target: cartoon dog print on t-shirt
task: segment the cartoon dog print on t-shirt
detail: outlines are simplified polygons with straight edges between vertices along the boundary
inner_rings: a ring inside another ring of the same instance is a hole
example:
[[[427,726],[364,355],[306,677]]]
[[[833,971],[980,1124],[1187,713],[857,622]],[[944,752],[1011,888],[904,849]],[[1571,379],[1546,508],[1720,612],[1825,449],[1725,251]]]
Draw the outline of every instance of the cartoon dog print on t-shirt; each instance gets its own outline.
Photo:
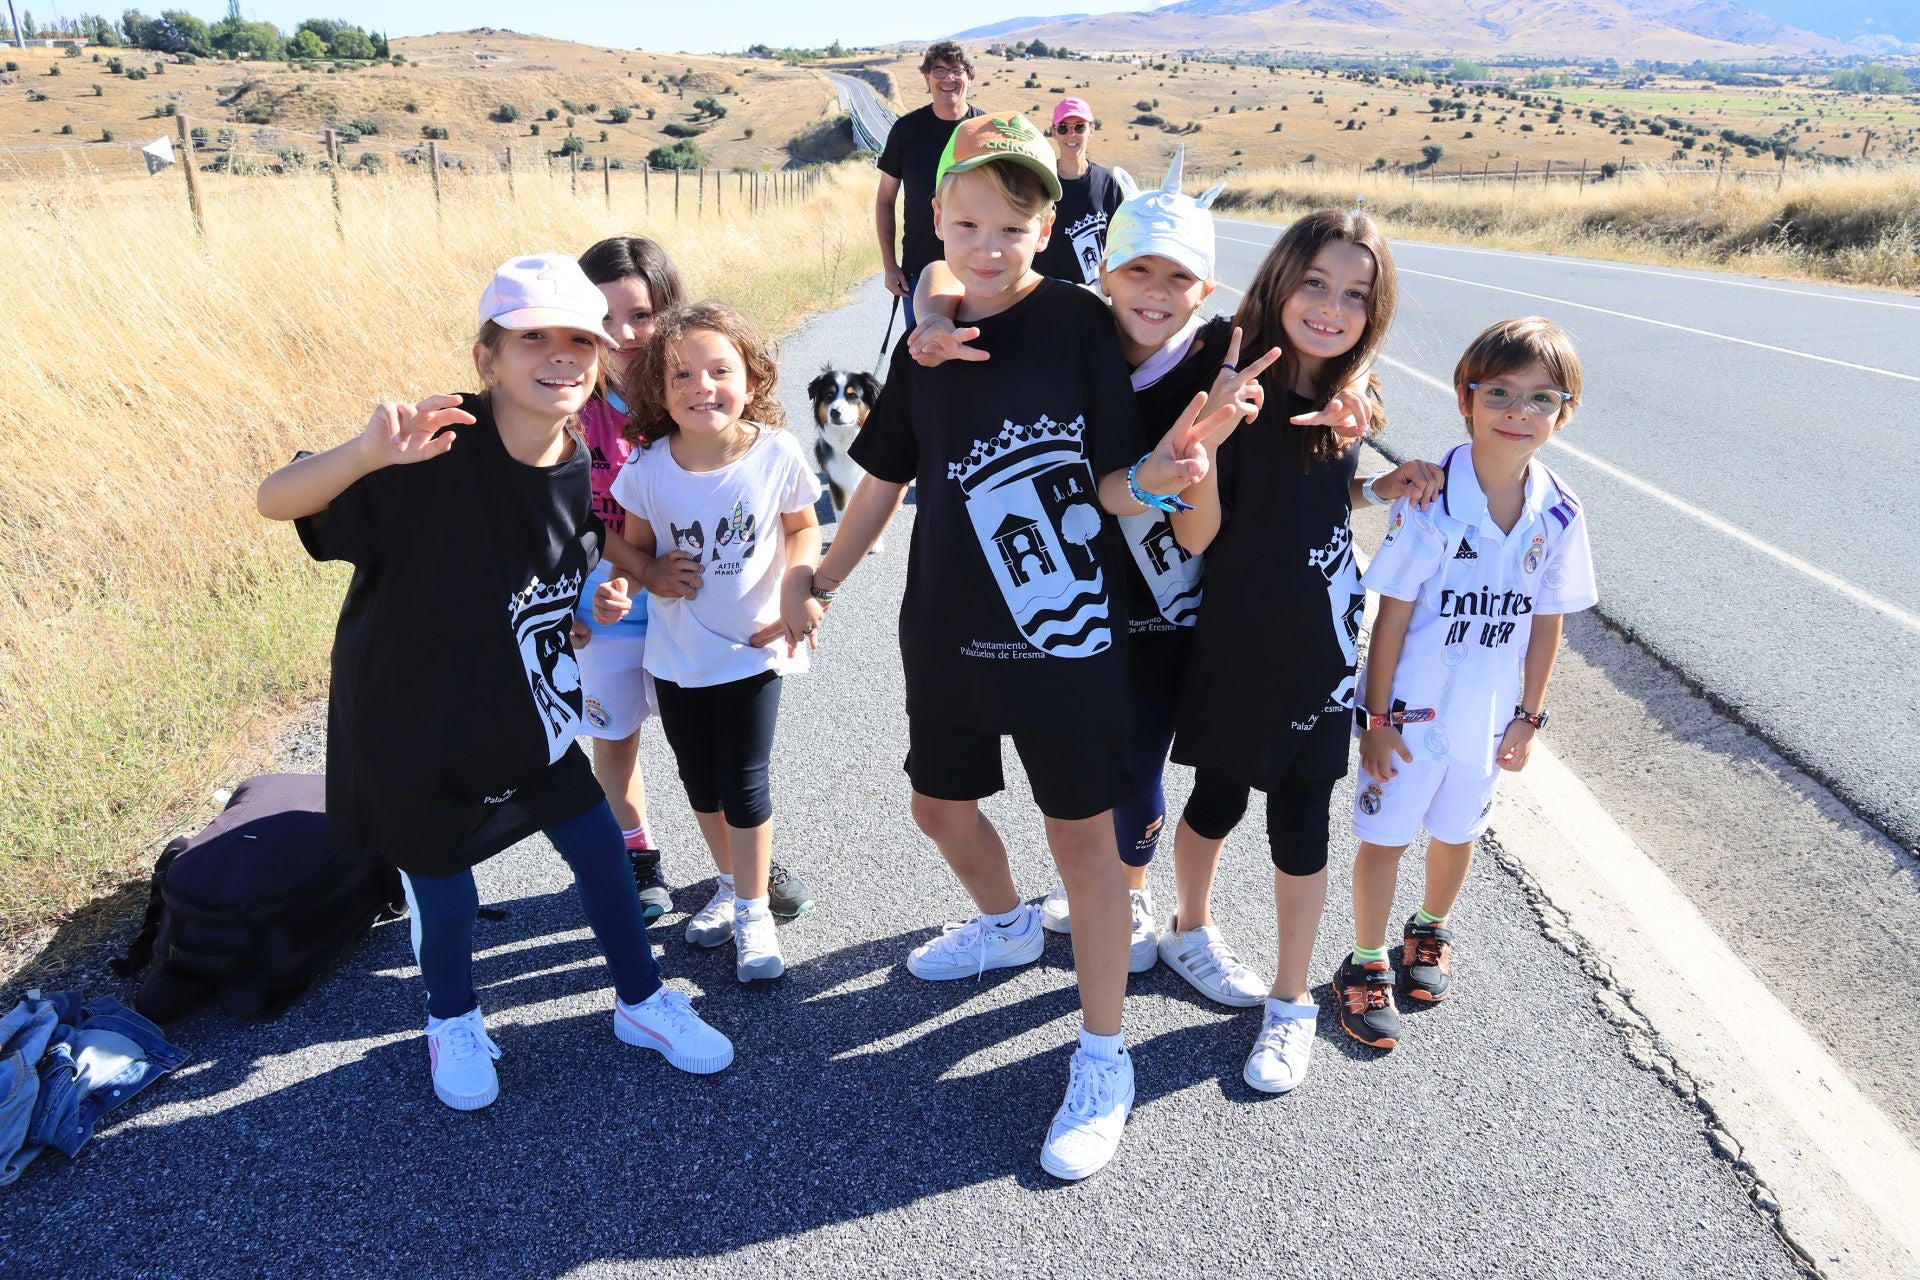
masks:
[[[978,440],[965,460],[948,465],[948,478],[960,483],[977,539],[1017,626],[1032,646],[1056,657],[1088,657],[1112,647],[1109,598],[1094,548],[1101,526],[1095,479],[1083,453],[1084,417],[1063,424],[1044,416],[1029,426],[1005,422],[1002,431],[987,441]]]
[[[584,577],[576,571],[563,576],[556,584],[545,584],[535,575],[524,589],[509,598],[508,607],[515,641],[521,656],[530,694],[548,739],[549,763],[557,762],[579,732],[583,708],[579,674],[569,639],[570,626]]]

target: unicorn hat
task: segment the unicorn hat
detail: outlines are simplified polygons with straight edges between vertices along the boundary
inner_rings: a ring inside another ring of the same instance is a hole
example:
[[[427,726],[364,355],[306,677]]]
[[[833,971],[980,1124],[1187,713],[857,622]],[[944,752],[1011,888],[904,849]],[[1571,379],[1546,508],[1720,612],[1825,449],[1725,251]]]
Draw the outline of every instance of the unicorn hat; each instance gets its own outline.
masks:
[[[1104,267],[1113,271],[1135,258],[1152,255],[1169,258],[1203,280],[1213,279],[1215,267],[1215,231],[1210,207],[1225,185],[1215,185],[1196,198],[1181,193],[1185,151],[1183,146],[1174,154],[1160,187],[1143,191],[1126,169],[1116,168],[1112,174],[1126,197],[1109,222]]]

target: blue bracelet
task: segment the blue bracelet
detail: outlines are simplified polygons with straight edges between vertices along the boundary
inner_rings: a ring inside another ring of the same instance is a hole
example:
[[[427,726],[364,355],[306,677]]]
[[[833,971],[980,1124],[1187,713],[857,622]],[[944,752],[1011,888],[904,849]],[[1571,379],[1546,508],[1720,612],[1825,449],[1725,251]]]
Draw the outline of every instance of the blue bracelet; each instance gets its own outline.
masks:
[[[1137,473],[1141,465],[1151,457],[1151,453],[1144,456],[1129,468],[1127,478],[1129,493],[1132,499],[1143,506],[1159,510],[1169,514],[1194,510],[1193,506],[1176,495],[1163,495],[1149,493],[1141,489],[1137,482]]]

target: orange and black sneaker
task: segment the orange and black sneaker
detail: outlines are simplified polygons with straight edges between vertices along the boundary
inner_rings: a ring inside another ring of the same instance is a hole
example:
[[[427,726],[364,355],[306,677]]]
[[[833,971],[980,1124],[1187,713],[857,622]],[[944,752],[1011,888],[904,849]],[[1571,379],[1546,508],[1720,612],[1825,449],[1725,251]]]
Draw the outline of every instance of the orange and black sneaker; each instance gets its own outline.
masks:
[[[1339,1021],[1343,1030],[1355,1040],[1380,1050],[1390,1050],[1396,1047],[1402,1035],[1402,1024],[1393,1000],[1395,979],[1390,965],[1384,959],[1357,966],[1349,952],[1333,975],[1331,987],[1339,1003]]]
[[[1442,1002],[1450,996],[1451,931],[1442,925],[1420,923],[1417,916],[1407,919],[1401,951],[1401,964],[1410,998],[1429,1004]]]

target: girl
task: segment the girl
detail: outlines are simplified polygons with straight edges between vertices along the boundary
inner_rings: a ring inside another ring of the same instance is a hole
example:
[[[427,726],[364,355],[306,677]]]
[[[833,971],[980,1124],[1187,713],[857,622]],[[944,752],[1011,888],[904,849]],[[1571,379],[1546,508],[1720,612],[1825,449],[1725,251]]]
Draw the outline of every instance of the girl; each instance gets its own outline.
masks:
[[[653,689],[643,667],[647,617],[645,596],[639,596],[625,619],[609,628],[592,626],[592,592],[615,571],[612,561],[604,558],[583,591],[580,621],[590,627],[589,641],[578,648],[587,735],[594,737],[593,766],[621,828],[646,918],[653,921],[673,906],[658,852],[648,829],[645,786],[638,759],[639,733],[646,718],[655,711]],[[679,274],[661,247],[644,237],[614,237],[597,242],[579,258],[579,266],[606,298],[605,326],[614,343],[607,354],[608,380],[617,386],[634,356],[649,341],[656,314],[680,304],[683,290]],[[617,391],[609,387],[596,391],[580,414],[580,426],[590,455],[593,509],[606,526],[608,539],[623,548],[624,513],[611,494],[613,480],[633,448],[624,435],[628,407]]]
[[[1186,495],[1193,509],[1172,517],[1182,547],[1207,554],[1206,603],[1199,620],[1171,758],[1196,768],[1195,788],[1176,834],[1177,913],[1160,951],[1232,995],[1245,981],[1210,921],[1210,891],[1221,848],[1246,808],[1250,787],[1266,791],[1279,943],[1278,970],[1243,1078],[1257,1090],[1285,1093],[1305,1079],[1317,1010],[1309,996],[1307,968],[1325,897],[1329,807],[1334,783],[1345,774],[1354,695],[1355,652],[1363,601],[1351,549],[1351,506],[1405,495],[1424,503],[1438,487],[1438,471],[1417,461],[1363,482],[1356,477],[1358,442],[1327,425],[1296,426],[1291,421],[1374,364],[1397,297],[1393,260],[1378,226],[1362,212],[1321,211],[1295,222],[1262,262],[1235,319],[1257,348],[1278,344],[1277,385],[1283,389],[1252,424],[1216,446],[1215,465]],[[1383,425],[1376,377],[1366,376],[1373,432]]]
[[[419,929],[418,959],[427,993],[427,1042],[434,1093],[455,1110],[483,1108],[497,1097],[496,1046],[486,1033],[472,982],[472,935],[478,901],[472,866],[539,830],[545,833],[573,871],[584,911],[615,978],[615,1034],[690,1072],[717,1072],[733,1060],[730,1041],[698,1019],[684,996],[663,989],[615,818],[575,741],[583,709],[568,630],[582,583],[598,558],[604,528],[590,510],[589,459],[574,426],[602,373],[604,299],[571,258],[548,254],[515,259],[501,266],[481,299],[473,358],[484,392],[377,406],[361,435],[322,454],[301,456],[263,481],[257,506],[270,519],[293,520],[310,555],[355,565],[336,633],[329,712],[326,810],[341,842],[373,845],[402,869]],[[430,652],[408,641],[437,636]]]
[[[1036,256],[1034,267],[1040,274],[1074,283],[1092,285],[1099,281],[1110,221],[1126,197],[1115,171],[1090,161],[1090,148],[1096,124],[1091,107],[1083,98],[1064,97],[1053,110],[1051,130],[1062,194],[1056,205],[1055,223],[1050,239]]]
[[[771,349],[742,317],[722,302],[682,306],[657,318],[652,338],[627,373],[628,439],[639,447],[614,481],[613,494],[627,514],[624,537],[640,553],[639,585],[654,594],[645,664],[653,679],[662,720],[692,807],[721,877],[713,898],[688,922],[687,939],[705,947],[736,940],[736,974],[741,982],[775,978],[785,972],[767,898],[773,833],[768,771],[783,674],[805,670],[819,608],[808,594],[821,540],[814,505],[822,491],[799,445],[780,429],[785,417],[774,398],[776,367]],[[617,575],[597,592],[596,611],[603,623],[617,621],[630,607],[626,578]]]

